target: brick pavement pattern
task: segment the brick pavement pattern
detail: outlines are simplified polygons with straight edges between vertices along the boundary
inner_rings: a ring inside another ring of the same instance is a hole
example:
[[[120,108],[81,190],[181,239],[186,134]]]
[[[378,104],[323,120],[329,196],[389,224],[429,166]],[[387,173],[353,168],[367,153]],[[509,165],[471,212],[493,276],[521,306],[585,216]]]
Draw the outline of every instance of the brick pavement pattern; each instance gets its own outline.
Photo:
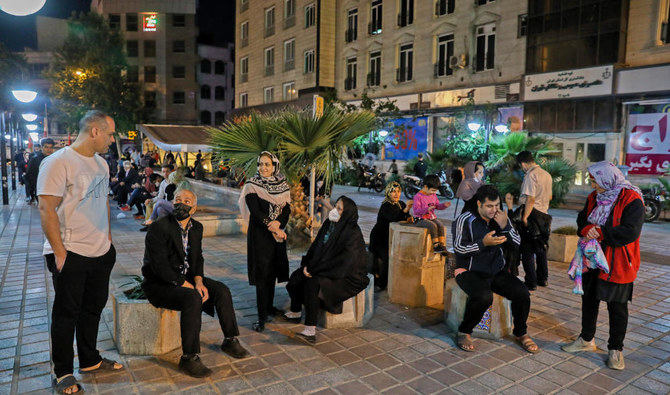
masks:
[[[291,335],[300,326],[284,323],[270,323],[264,333],[253,332],[249,327],[255,319],[255,291],[246,281],[246,237],[238,236],[205,238],[203,242],[206,275],[227,283],[232,292],[241,332],[240,341],[252,351],[252,357],[235,361],[218,349],[222,337],[217,320],[204,316],[201,340],[203,347],[202,359],[215,373],[208,379],[195,379],[181,374],[176,367],[180,349],[164,355],[140,357],[119,355],[112,339],[112,314],[110,303],[103,313],[98,344],[104,356],[121,361],[127,367],[119,372],[80,377],[87,393],[183,394],[232,393],[289,394],[306,393],[333,394],[385,393],[394,394],[486,394],[590,394],[611,393],[634,394],[668,394],[670,387],[670,266],[643,261],[635,288],[625,346],[626,370],[616,371],[606,368],[607,311],[602,303],[596,340],[601,352],[571,355],[560,350],[560,345],[577,335],[580,328],[580,299],[571,293],[572,285],[566,274],[567,264],[550,262],[550,286],[532,293],[529,333],[544,351],[535,355],[527,354],[510,339],[495,341],[476,339],[477,353],[467,353],[458,349],[443,320],[443,311],[437,308],[410,308],[389,303],[386,293],[375,294],[375,315],[365,328],[318,330],[316,347],[307,346]],[[11,195],[11,204],[0,209],[0,388],[0,394],[51,393],[49,326],[53,292],[50,276],[41,255],[43,238],[37,207],[26,205],[17,193]],[[133,218],[116,219],[117,210],[113,209],[112,222],[114,242],[118,253],[109,292],[116,292],[130,274],[139,274],[144,247],[144,235]],[[373,210],[361,210],[361,224],[365,234],[376,220]],[[288,298],[284,286],[278,286],[276,305],[288,307]],[[292,268],[298,267],[298,254],[290,255]],[[667,233],[660,241],[667,245]]]

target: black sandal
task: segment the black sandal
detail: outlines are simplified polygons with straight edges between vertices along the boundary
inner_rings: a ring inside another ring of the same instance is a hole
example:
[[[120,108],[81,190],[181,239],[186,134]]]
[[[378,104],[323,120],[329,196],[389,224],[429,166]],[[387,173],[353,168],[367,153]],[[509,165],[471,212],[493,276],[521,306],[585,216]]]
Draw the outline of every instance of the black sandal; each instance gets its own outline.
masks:
[[[119,368],[115,368],[115,364],[117,364],[118,362],[105,358],[103,358],[100,363],[100,365],[98,368],[90,370],[82,370],[80,367],[79,372],[81,374],[88,374],[95,373],[101,371],[115,371],[123,369],[123,365],[119,363],[118,364],[122,366]]]
[[[71,394],[84,394],[85,392],[82,386],[79,384],[74,376],[70,374],[65,377],[58,383],[58,379],[53,379],[52,384],[55,390],[59,394],[68,394],[64,391],[70,387],[77,386],[77,391]]]

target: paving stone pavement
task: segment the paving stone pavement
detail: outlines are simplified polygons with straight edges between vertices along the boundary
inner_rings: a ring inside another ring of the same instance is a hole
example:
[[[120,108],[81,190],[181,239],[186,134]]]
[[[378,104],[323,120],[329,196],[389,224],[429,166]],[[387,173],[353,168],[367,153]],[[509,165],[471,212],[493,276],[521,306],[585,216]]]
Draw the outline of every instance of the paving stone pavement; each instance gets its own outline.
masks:
[[[203,245],[206,275],[225,282],[231,288],[241,332],[240,340],[252,353],[251,357],[235,361],[217,349],[222,339],[217,320],[207,316],[203,318],[201,358],[215,373],[207,379],[194,379],[179,373],[176,366],[180,353],[179,349],[164,355],[143,357],[119,355],[112,339],[112,311],[109,303],[103,314],[98,341],[104,356],[122,361],[126,368],[119,372],[86,376],[77,375],[88,393],[143,394],[209,394],[253,393],[268,394],[294,394],[298,393],[343,394],[383,393],[394,394],[478,394],[495,393],[519,395],[540,393],[581,394],[618,393],[627,394],[668,394],[670,389],[670,266],[644,261],[636,282],[625,349],[626,371],[614,371],[606,368],[607,310],[601,306],[596,340],[602,351],[573,355],[560,351],[560,345],[577,334],[580,327],[580,301],[566,275],[567,264],[551,262],[549,287],[533,292],[529,332],[544,351],[535,355],[527,354],[509,338],[498,341],[476,339],[476,353],[466,353],[455,347],[453,335],[445,325],[441,308],[411,308],[390,303],[385,292],[375,295],[375,314],[365,328],[319,330],[316,346],[306,346],[291,335],[301,326],[283,323],[270,323],[264,334],[253,332],[249,327],[255,319],[255,290],[246,283],[246,237],[238,236],[205,238]],[[50,393],[50,352],[49,330],[53,289],[41,255],[43,238],[37,208],[24,204],[19,193],[12,193],[10,205],[0,207],[0,394]],[[143,254],[144,234],[138,231],[139,223],[131,218],[116,219],[117,210],[113,209],[112,227],[117,260],[112,276],[110,292],[117,292],[130,274],[139,274]],[[373,210],[361,209],[361,226],[367,235],[376,218]],[[276,306],[288,307],[288,298],[284,287],[278,284]],[[291,254],[291,269],[298,266],[299,254]],[[667,245],[667,237],[656,241]]]

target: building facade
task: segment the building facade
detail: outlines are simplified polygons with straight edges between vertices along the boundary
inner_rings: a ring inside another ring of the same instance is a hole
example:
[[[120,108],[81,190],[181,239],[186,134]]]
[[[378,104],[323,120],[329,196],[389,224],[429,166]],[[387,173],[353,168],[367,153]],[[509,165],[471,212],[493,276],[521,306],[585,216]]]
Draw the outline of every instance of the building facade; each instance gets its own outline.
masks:
[[[91,11],[103,14],[112,26],[120,28],[126,41],[126,53],[129,65],[128,74],[132,80],[142,82],[144,89],[143,99],[145,107],[154,109],[150,116],[156,122],[176,124],[193,124],[199,121],[197,94],[199,90],[196,72],[199,63],[196,40],[198,31],[195,18],[196,0],[91,0]]]
[[[200,89],[198,93],[198,106],[200,125],[221,125],[230,117],[234,104],[235,95],[234,84],[234,52],[232,44],[225,47],[219,47],[199,44],[198,53],[200,57],[200,63],[198,67],[197,76]]]

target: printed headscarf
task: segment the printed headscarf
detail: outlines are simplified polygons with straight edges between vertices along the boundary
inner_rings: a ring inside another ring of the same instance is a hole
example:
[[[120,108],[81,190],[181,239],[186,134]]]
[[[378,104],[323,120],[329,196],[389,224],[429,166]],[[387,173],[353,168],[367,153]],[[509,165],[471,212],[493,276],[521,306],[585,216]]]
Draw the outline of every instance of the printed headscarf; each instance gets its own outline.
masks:
[[[259,171],[245,183],[238,201],[238,205],[243,218],[248,222],[250,216],[246,202],[246,195],[255,193],[260,198],[270,203],[270,212],[268,213],[271,220],[275,220],[286,204],[290,204],[290,188],[285,178],[280,172],[280,164],[278,159],[275,155],[268,151],[262,151],[257,160],[257,169],[260,165],[261,157],[265,156],[270,157],[274,167],[274,171],[270,177],[262,177]]]
[[[400,206],[400,202],[393,202],[390,196],[390,194],[394,189],[398,189],[402,191],[401,185],[397,182],[395,181],[391,181],[393,182],[388,183],[385,189],[385,197],[383,201],[383,203],[387,203],[386,202]]]
[[[623,189],[630,189],[642,196],[640,189],[629,182],[618,168],[608,161],[603,161],[591,165],[588,169],[589,174],[599,186],[606,190],[597,194],[596,199],[597,205],[590,214],[587,221],[596,225],[603,226],[606,222],[618,197]]]

